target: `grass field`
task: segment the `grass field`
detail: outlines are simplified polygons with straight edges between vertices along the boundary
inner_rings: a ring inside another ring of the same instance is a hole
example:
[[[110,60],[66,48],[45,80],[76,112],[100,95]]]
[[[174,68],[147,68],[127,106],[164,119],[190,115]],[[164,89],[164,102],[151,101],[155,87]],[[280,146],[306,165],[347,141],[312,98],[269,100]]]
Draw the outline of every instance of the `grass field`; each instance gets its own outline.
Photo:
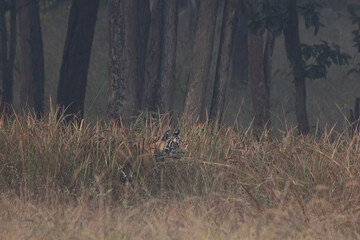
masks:
[[[150,155],[135,155],[130,146],[133,142],[152,136],[159,136],[169,128],[167,116],[157,119],[143,114],[129,126],[117,126],[113,124],[67,124],[55,119],[56,113],[52,112],[40,122],[29,116],[16,116],[0,119],[0,239],[9,239],[360,239],[360,135],[349,136],[348,131],[340,133],[331,130],[305,137],[298,136],[291,128],[276,138],[267,132],[254,139],[250,128],[241,130],[231,127],[219,129],[209,122],[194,124],[180,122],[171,129],[179,128],[186,155],[181,159],[169,159],[164,162],[155,162]]]

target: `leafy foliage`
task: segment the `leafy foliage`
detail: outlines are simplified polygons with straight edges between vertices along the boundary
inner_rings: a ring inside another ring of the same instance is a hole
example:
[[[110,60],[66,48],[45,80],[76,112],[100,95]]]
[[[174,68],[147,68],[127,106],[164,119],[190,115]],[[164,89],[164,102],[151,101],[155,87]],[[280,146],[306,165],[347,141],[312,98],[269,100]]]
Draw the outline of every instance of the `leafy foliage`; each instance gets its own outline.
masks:
[[[349,5],[348,7],[348,11],[350,15],[352,22],[353,25],[356,24],[358,25],[358,28],[360,28],[360,18],[359,14],[360,10],[360,5]]]
[[[301,48],[302,52],[302,66],[308,79],[315,79],[326,78],[327,70],[332,64],[340,65],[347,64],[351,56],[340,52],[340,48],[339,45],[333,43],[331,47],[326,41],[321,41],[321,43],[313,45],[302,44]],[[261,0],[256,6],[253,13],[253,17],[249,22],[249,26],[252,32],[258,34],[262,34],[267,30],[271,32],[276,36],[279,36],[287,26],[288,11],[287,6],[287,1],[283,0]],[[319,11],[322,7],[319,0],[299,0],[297,3],[297,7],[300,14],[304,17],[306,30],[314,26],[314,35],[317,35],[320,28],[325,26],[320,21],[321,15]],[[360,34],[358,30],[356,37],[358,49],[360,50]],[[356,17],[354,21],[360,26],[360,17]],[[356,10],[360,12],[360,7]],[[357,16],[355,11],[353,16]]]
[[[253,34],[261,34],[265,32],[265,30],[272,32],[275,36],[279,36],[282,32],[285,27],[286,29],[287,10],[285,5],[282,0],[267,0],[263,1],[260,1],[257,5],[254,10],[252,19],[249,22],[249,26]]]
[[[304,68],[306,75],[306,77],[312,80],[316,79],[325,78],[327,73],[327,68],[333,64],[340,65],[347,64],[350,56],[344,53],[341,53],[339,45],[333,43],[331,48],[327,41],[321,41],[321,43],[312,45],[303,44],[301,45],[302,55],[302,59],[305,63]],[[313,60],[313,63],[309,64],[305,64],[310,60]]]
[[[353,46],[357,48],[357,52],[360,53],[360,5],[349,5],[348,7],[348,11],[350,15],[351,20],[353,25],[357,25],[357,29],[353,31],[352,32],[354,45]],[[350,74],[356,72],[360,73],[360,63],[356,63],[354,68],[353,68],[347,73]]]
[[[300,14],[304,17],[306,30],[312,27],[314,27],[314,33],[316,36],[320,28],[325,26],[320,22],[320,19],[321,15],[319,11],[322,7],[318,0],[302,0],[304,1],[299,1],[298,6],[298,10]]]
[[[287,25],[287,18],[288,14],[287,5],[287,1],[281,0],[263,0],[259,1],[254,10],[252,19],[249,22],[249,27],[253,33],[262,33],[267,30],[275,34],[275,36],[280,35]],[[318,0],[303,0],[298,2],[297,6],[300,14],[304,17],[305,22],[305,26],[308,30],[308,28],[314,27],[314,33],[316,36],[320,28],[324,26],[320,21],[321,16],[319,11],[322,7]]]

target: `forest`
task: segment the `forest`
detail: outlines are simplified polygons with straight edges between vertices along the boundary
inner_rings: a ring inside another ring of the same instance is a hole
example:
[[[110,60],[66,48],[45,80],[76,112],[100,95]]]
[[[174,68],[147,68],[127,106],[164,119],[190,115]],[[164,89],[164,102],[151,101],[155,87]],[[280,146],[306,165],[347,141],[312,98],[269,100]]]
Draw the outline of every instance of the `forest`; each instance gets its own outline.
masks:
[[[125,15],[116,10],[114,16],[105,9],[115,10],[110,1],[97,1],[91,6],[88,1],[72,3],[64,1],[37,1],[17,10],[11,0],[2,2],[2,64],[2,108],[11,111],[29,110],[39,118],[49,112],[50,108],[60,107],[68,117],[85,118],[93,122],[97,120],[120,120],[126,122],[145,111],[154,114],[169,112],[177,118],[210,119],[221,124],[231,125],[235,122],[243,127],[252,126],[259,129],[285,129],[285,122],[305,134],[312,130],[337,125],[337,130],[344,129],[350,117],[350,109],[354,108],[357,88],[357,56],[359,41],[357,30],[359,26],[357,6],[336,1],[299,1],[292,15],[287,10],[291,7],[280,1],[235,1],[228,3],[222,0],[203,6],[193,1],[166,2],[156,1],[150,5],[149,1],[135,3],[127,12],[135,19],[121,19]],[[127,50],[116,49],[120,44],[114,41],[120,41],[131,46],[121,46]],[[24,33],[33,44],[26,46]],[[30,13],[22,19],[21,9]],[[31,37],[24,29],[33,29]],[[116,60],[111,54],[124,57]],[[324,94],[323,88],[332,89]],[[124,39],[116,37],[120,34]]]
[[[0,0],[0,239],[360,239],[360,58],[360,2],[356,0]]]

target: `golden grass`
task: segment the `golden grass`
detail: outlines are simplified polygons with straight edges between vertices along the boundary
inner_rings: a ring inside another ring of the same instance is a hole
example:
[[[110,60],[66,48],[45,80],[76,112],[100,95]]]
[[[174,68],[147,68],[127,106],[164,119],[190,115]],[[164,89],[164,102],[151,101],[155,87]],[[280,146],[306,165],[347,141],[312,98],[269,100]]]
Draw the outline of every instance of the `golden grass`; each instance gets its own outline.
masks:
[[[16,116],[0,119],[0,239],[360,239],[360,224],[360,136],[326,131],[320,136],[300,137],[291,130],[276,138],[265,132],[257,139],[252,136],[251,130],[241,131],[231,127],[218,129],[208,122],[195,124],[179,123],[184,147],[188,153],[180,160],[169,159],[163,163],[156,162],[148,155],[139,156],[131,150],[131,143],[147,137],[160,135],[170,128],[167,116],[158,119],[149,117],[145,112],[128,127],[111,124],[66,124],[61,120],[56,120],[57,113],[52,112],[45,118],[38,121],[30,116]],[[160,184],[160,172],[164,173],[164,184]]]

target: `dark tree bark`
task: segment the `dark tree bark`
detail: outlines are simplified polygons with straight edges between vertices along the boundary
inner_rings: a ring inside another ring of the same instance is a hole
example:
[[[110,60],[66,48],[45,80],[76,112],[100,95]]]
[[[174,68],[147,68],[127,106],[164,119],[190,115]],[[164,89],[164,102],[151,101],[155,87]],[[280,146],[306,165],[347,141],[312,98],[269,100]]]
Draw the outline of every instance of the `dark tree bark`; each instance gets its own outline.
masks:
[[[8,65],[9,76],[8,80],[3,84],[3,90],[6,92],[4,96],[5,98],[5,103],[12,104],[13,102],[13,72],[15,60],[16,52],[16,46],[17,24],[17,18],[16,14],[17,14],[16,0],[10,0],[10,39],[9,44]],[[9,111],[11,109],[8,109],[8,113]]]
[[[265,51],[263,51],[263,34],[253,34],[249,32],[248,35],[249,63],[249,80],[251,93],[253,112],[254,113],[253,126],[256,134],[260,134],[265,129],[270,129],[270,98],[271,76],[271,59],[273,50],[274,42],[273,34],[269,33],[266,40]],[[248,17],[252,19],[252,13],[258,1],[254,0],[249,5],[247,11]]]
[[[294,77],[295,89],[295,94],[296,116],[298,124],[298,129],[300,133],[305,134],[309,133],[309,127],[306,106],[306,90],[305,73],[303,67],[301,54],[300,39],[299,32],[298,13],[296,4],[296,0],[288,0],[288,13],[287,26],[284,31],[285,41],[285,45],[287,56],[290,61],[292,68]]]
[[[175,69],[177,38],[177,19],[178,5],[177,0],[154,0],[153,4],[150,31],[149,34],[145,73],[145,78],[143,90],[142,108],[154,111],[167,112],[172,110],[175,78]]]
[[[7,37],[6,17],[5,15],[8,7],[6,2],[4,1],[6,0],[0,0],[0,74],[3,84],[3,90],[2,103],[1,101],[2,106],[6,105],[9,103],[8,94],[10,93],[7,93],[8,89],[4,89],[4,87],[7,87],[9,79],[8,58]]]
[[[248,42],[249,48],[249,81],[251,93],[252,100],[252,104],[254,116],[253,123],[254,130],[257,132],[263,130],[265,126],[269,123],[269,98],[266,83],[264,69],[264,64],[263,41],[263,35],[256,35],[249,33],[249,38]]]
[[[248,79],[248,24],[248,20],[246,16],[246,9],[244,5],[243,0],[241,0],[241,12],[238,19],[235,33],[233,39],[233,45],[231,53],[230,74],[230,87],[234,87],[238,86],[239,82],[247,83]]]
[[[211,106],[210,113],[210,119],[214,121],[217,120],[220,125],[222,121],[224,107],[225,103],[226,89],[229,76],[230,56],[231,56],[233,35],[234,36],[240,12],[240,0],[225,0],[222,26],[220,42],[216,71],[214,87]]]
[[[138,7],[137,10],[137,35],[136,39],[137,43],[137,53],[138,75],[138,95],[137,97],[139,105],[138,108],[141,108],[142,98],[142,94],[144,82],[145,74],[145,63],[146,59],[147,47],[149,33],[150,23],[151,19],[150,4],[149,0],[137,0]]]
[[[122,121],[125,123],[129,123],[132,115],[136,114],[136,110],[138,105],[137,98],[137,81],[138,73],[136,43],[136,34],[137,18],[136,13],[137,5],[137,1],[121,0],[110,0],[109,5],[110,10],[109,31],[109,63],[110,85],[110,91],[108,109],[109,116],[116,121]]]
[[[75,116],[82,119],[84,115],[84,104],[87,81],[88,70],[89,66],[91,52],[91,48],[93,40],[99,4],[99,0],[73,0],[72,3],[68,23],[67,33],[60,72],[60,76],[57,95],[57,103],[68,119],[69,120]]]
[[[142,101],[142,109],[147,109],[153,111],[157,111],[160,104],[159,100],[160,98],[160,86],[161,82],[160,77],[161,66],[162,56],[162,43],[164,15],[164,10],[165,0],[153,0],[152,4],[151,15],[151,21],[148,40],[147,49],[145,69],[145,75],[143,88]]]
[[[264,71],[266,87],[267,95],[268,99],[266,101],[270,103],[270,94],[271,84],[272,64],[272,57],[274,48],[275,40],[274,34],[268,31],[267,30],[267,35],[264,53]],[[270,104],[269,105],[270,108]]]
[[[6,0],[0,0],[0,65],[2,82],[3,92],[1,104],[1,108],[4,109],[8,113],[12,112],[11,106],[13,99],[13,69],[16,50],[16,0],[4,1]],[[5,12],[10,8],[10,31],[9,48],[7,43],[8,41],[7,32]]]
[[[160,75],[161,84],[160,89],[160,102],[159,106],[160,112],[169,112],[173,110],[174,94],[175,76],[176,60],[177,38],[177,26],[178,4],[178,0],[166,0],[165,3],[164,25],[163,29],[162,54],[162,59]]]
[[[199,2],[197,17],[192,59],[190,64],[189,75],[185,97],[185,101],[183,118],[188,120],[191,122],[195,121],[200,116],[203,105],[209,76],[209,72],[211,63],[214,40],[217,0],[203,0]]]
[[[21,77],[20,104],[22,108],[33,108],[38,119],[40,118],[43,112],[44,90],[44,65],[43,46],[39,10],[39,0],[19,0],[19,12],[20,34],[20,47],[21,51],[20,56],[21,70],[20,79]]]
[[[195,29],[197,16],[197,12],[198,4],[199,0],[187,0],[188,6],[190,12],[189,27],[190,37],[191,41],[193,40]]]

